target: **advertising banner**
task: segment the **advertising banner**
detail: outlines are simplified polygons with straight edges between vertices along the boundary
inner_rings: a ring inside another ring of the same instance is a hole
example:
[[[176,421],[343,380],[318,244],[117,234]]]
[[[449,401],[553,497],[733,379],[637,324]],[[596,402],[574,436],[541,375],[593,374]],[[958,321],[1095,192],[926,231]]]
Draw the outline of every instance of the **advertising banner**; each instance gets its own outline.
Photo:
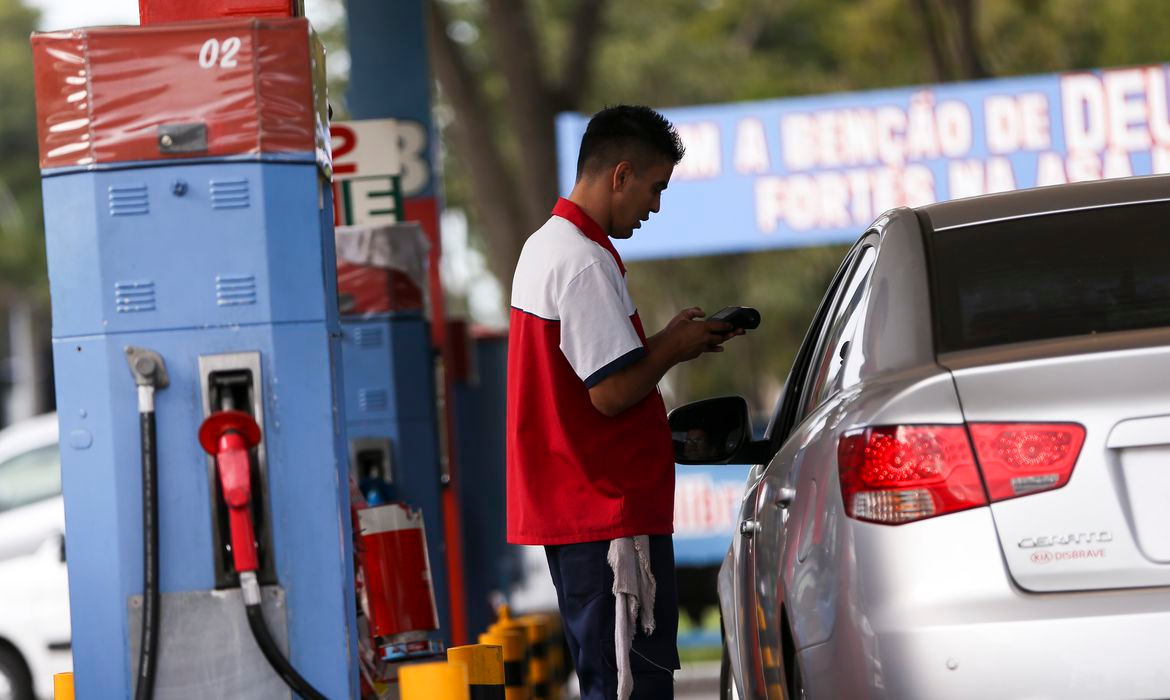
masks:
[[[853,242],[884,210],[997,192],[1078,181],[1170,172],[1170,66],[1159,65],[737,103],[661,110],[676,126],[688,150],[662,198],[662,210],[631,239],[616,244],[627,261]],[[575,178],[577,153],[589,116],[567,113],[557,119],[560,190],[568,194]]]
[[[733,535],[737,531],[739,514],[747,478],[751,469],[749,465],[689,466],[676,465],[674,546],[677,565],[681,567],[718,565],[726,554]]]

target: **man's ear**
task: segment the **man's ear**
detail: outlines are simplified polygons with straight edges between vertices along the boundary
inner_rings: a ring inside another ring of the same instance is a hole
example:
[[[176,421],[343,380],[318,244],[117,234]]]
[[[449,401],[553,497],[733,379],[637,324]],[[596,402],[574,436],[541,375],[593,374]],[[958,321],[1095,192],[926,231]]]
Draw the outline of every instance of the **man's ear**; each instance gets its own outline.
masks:
[[[634,172],[631,162],[623,160],[616,165],[612,173],[612,190],[616,192],[624,190],[633,178]]]

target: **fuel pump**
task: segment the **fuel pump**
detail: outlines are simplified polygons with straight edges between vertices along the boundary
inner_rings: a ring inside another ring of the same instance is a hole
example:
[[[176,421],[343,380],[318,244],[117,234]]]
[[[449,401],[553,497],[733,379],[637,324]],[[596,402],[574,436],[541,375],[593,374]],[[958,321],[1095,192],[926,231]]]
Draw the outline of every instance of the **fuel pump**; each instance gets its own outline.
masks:
[[[340,226],[335,233],[343,334],[342,351],[346,399],[344,413],[354,479],[366,503],[355,509],[355,546],[358,556],[360,599],[371,631],[367,640],[378,666],[373,676],[393,681],[398,663],[444,653],[444,636],[449,640],[451,584],[445,548],[447,540],[441,502],[445,478],[440,450],[440,411],[436,410],[435,357],[424,312],[428,245],[422,229],[414,222]],[[390,190],[395,191],[396,176],[388,179]]]
[[[346,446],[337,408],[345,396],[339,373],[340,331],[337,306],[323,51],[305,18],[271,18],[83,29],[34,35],[33,45],[65,511],[70,541],[70,593],[75,679],[78,697],[199,697],[288,698],[288,684],[304,697],[346,698],[358,695],[356,611]],[[135,385],[126,381],[127,346],[151,350],[129,354]],[[209,456],[197,438],[202,426],[213,450]]]
[[[367,683],[394,683],[401,664],[442,655],[445,645],[440,633],[447,614],[448,575],[443,549],[445,542],[440,503],[442,482],[433,382],[433,357],[423,314],[427,243],[416,223],[338,227],[336,234],[343,337],[343,375],[346,386],[345,419],[350,448],[352,479],[360,494],[354,498],[354,524],[359,606],[364,616],[363,657],[370,660]]]

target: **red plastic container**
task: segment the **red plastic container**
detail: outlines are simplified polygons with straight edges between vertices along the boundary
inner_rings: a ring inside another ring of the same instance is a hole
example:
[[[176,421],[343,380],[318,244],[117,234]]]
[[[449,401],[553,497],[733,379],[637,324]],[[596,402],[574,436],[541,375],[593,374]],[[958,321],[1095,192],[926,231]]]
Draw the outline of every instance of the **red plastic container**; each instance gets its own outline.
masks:
[[[327,172],[330,166],[330,140],[327,127],[324,49],[305,18],[221,20],[137,27],[101,27],[32,35],[41,168],[86,167],[109,163],[256,154],[311,154]]]
[[[392,640],[397,636],[438,629],[438,621],[421,512],[411,510],[401,502],[358,510],[361,567],[365,577],[363,602],[374,636]]]
[[[303,2],[296,0],[139,0],[141,25],[148,25],[172,22],[183,22],[219,18],[244,17],[293,17],[304,16]]]

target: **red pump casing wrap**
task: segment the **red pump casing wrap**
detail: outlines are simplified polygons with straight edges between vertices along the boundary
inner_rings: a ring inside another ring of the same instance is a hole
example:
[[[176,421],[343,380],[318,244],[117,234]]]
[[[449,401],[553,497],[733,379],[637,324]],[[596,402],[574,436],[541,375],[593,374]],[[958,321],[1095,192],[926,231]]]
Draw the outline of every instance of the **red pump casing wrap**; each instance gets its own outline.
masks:
[[[139,0],[140,24],[145,25],[173,22],[182,22],[223,17],[291,17],[304,15],[303,3],[299,0]]]
[[[34,34],[32,38],[41,168],[86,168],[107,163],[153,161],[181,158],[296,154],[315,159],[327,175],[331,172],[330,139],[328,132],[324,50],[306,18],[230,19],[135,27],[100,27]],[[205,147],[175,152],[161,146],[164,127],[203,127],[206,138]]]
[[[426,278],[430,244],[418,222],[400,222],[393,224],[341,226],[335,227],[339,305],[341,314],[348,316],[365,316],[390,312],[426,311]]]

